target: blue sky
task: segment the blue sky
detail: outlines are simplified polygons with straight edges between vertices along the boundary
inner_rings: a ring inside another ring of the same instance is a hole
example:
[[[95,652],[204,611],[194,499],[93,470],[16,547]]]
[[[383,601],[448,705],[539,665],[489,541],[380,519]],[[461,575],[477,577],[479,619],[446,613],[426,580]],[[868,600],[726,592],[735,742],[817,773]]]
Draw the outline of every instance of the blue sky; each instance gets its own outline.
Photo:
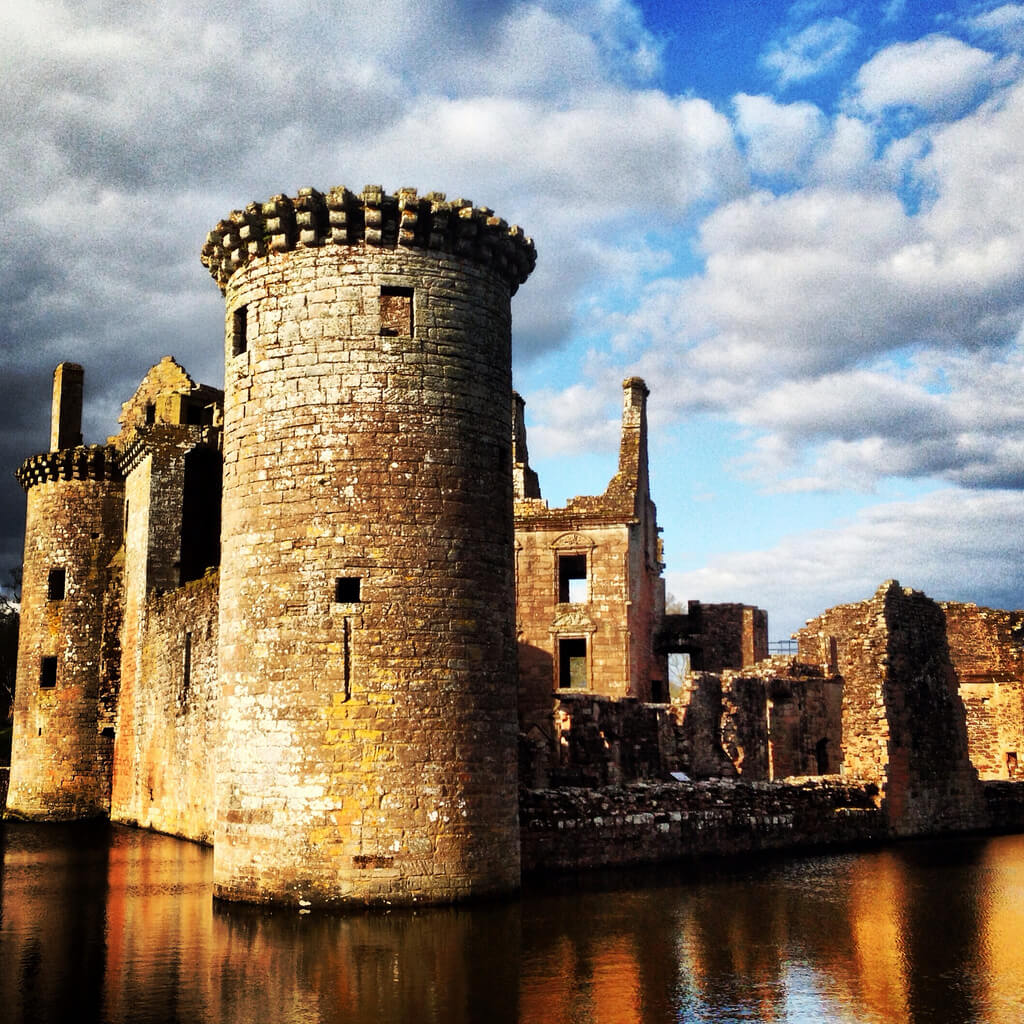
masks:
[[[768,608],[773,639],[832,604],[866,598],[888,577],[941,598],[1024,607],[1020,548],[1024,478],[1024,149],[1024,3],[634,3],[624,0],[318,3],[261,0],[244,6],[171,0],[157,7],[27,0],[5,13],[0,207],[5,314],[0,325],[0,460],[9,468],[46,445],[49,372],[62,358],[86,367],[87,441],[103,440],[147,366],[172,353],[202,382],[221,381],[222,300],[197,260],[205,232],[231,209],[304,186],[380,184],[467,196],[524,227],[537,241],[539,267],[513,300],[516,385],[526,398],[531,455],[550,502],[602,490],[615,465],[621,379],[639,373],[651,385],[652,481],[665,539],[668,587],[678,599],[740,600]],[[4,471],[0,559],[18,561],[23,499]]]

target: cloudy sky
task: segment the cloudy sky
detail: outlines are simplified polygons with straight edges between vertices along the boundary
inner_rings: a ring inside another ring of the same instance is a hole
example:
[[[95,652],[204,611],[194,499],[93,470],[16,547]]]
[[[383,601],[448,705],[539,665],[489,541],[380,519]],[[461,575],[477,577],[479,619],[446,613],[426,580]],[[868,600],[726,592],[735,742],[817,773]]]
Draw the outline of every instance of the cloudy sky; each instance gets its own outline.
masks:
[[[19,563],[24,499],[10,474],[26,455],[47,448],[50,371],[65,358],[86,367],[86,441],[103,441],[146,368],[171,353],[203,383],[222,381],[222,299],[197,258],[206,231],[232,209],[304,186],[412,186],[467,197],[522,225],[536,240],[539,267],[513,301],[516,385],[526,398],[531,454],[550,502],[602,490],[614,467],[622,378],[639,373],[651,384],[653,490],[664,532],[669,588],[677,598],[754,602],[768,609],[773,640],[831,604],[868,597],[886,577],[942,598],[1024,607],[1021,543],[1024,509],[1024,4],[994,2],[699,0],[534,0],[207,3],[19,0],[3,13],[0,220],[2,231],[0,569]]]

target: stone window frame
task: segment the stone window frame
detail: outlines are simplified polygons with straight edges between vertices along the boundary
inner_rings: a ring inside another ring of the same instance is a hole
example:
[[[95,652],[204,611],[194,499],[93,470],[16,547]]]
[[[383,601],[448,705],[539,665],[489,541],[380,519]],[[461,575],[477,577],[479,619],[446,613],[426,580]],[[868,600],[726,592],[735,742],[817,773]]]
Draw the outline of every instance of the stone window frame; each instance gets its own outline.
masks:
[[[338,576],[334,578],[334,584],[333,603],[343,605],[357,605],[365,603],[362,585],[363,577],[357,576]]]
[[[40,659],[39,689],[54,689],[57,685],[59,673],[59,661],[57,655],[43,655]]]
[[[554,693],[570,693],[593,692],[594,688],[593,677],[593,630],[575,630],[559,633],[554,636],[554,654],[553,661],[554,677]],[[562,641],[581,640],[585,643],[585,657],[586,685],[582,687],[562,686]]]
[[[377,298],[380,321],[379,332],[381,336],[412,339],[416,337],[417,311],[417,289],[414,284],[403,279],[380,283]],[[384,323],[384,302],[385,298],[408,298],[408,331],[404,332]]]
[[[64,601],[67,593],[67,572],[66,567],[57,566],[49,568],[47,576],[47,600],[54,602]]]
[[[235,359],[247,353],[249,345],[249,330],[250,322],[249,309],[250,303],[244,302],[239,304],[230,311],[230,325],[231,359]]]
[[[551,544],[553,557],[552,564],[553,595],[555,606],[580,606],[592,604],[593,599],[594,555],[597,545],[588,537],[578,532],[573,532],[560,535]],[[586,597],[582,602],[562,601],[562,558],[585,557],[585,569]]]

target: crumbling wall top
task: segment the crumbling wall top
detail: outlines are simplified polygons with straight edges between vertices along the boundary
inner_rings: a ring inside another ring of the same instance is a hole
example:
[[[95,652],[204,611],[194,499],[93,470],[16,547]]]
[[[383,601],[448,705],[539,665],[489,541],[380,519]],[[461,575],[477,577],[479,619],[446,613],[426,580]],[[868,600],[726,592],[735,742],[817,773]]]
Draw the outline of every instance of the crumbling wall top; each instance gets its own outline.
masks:
[[[533,240],[485,207],[476,207],[467,199],[446,200],[445,193],[431,192],[421,197],[414,188],[403,188],[388,196],[380,185],[368,185],[358,194],[338,185],[325,194],[311,188],[302,188],[294,198],[279,193],[263,203],[251,202],[242,210],[234,210],[209,233],[200,258],[223,292],[232,273],[256,258],[306,247],[364,245],[388,248],[410,248],[432,250],[466,257],[488,266],[507,279],[512,294],[528,277],[537,260]]]

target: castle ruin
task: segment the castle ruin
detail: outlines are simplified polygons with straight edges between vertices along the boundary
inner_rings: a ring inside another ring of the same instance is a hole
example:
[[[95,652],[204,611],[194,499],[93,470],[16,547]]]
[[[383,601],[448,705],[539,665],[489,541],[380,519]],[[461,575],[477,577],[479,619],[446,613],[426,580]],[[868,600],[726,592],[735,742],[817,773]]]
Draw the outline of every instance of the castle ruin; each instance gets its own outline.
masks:
[[[646,382],[626,378],[618,469],[604,492],[548,508],[528,458],[523,401],[511,388],[510,297],[535,266],[534,243],[517,228],[464,200],[373,187],[282,195],[234,212],[210,233],[201,258],[225,296],[225,390],[197,384],[170,356],[153,366],[122,410],[118,432],[102,445],[82,444],[83,368],[66,362],[55,370],[50,448],[17,470],[28,504],[9,816],[50,821],[100,816],[214,844],[214,890],[220,898],[301,906],[454,901],[517,889],[523,867],[603,861],[596,837],[609,844],[607,863],[658,855],[642,835],[601,832],[617,819],[543,796],[686,777],[760,782],[812,775],[826,779],[814,791],[786,790],[797,812],[759,814],[757,798],[725,789],[709,810],[707,792],[675,789],[655,839],[669,851],[700,846],[680,823],[691,813],[720,823],[720,849],[734,849],[733,827],[776,830],[783,819],[808,841],[977,827],[993,822],[979,780],[1016,780],[1024,738],[1024,614],[937,603],[889,582],[868,602],[832,609],[800,631],[796,658],[768,658],[766,613],[750,605],[690,602],[686,614],[666,614],[661,542],[648,480]],[[689,653],[692,665],[681,699],[669,701],[668,654]],[[575,861],[545,814],[595,840]],[[642,790],[618,799],[629,828],[648,817]]]

